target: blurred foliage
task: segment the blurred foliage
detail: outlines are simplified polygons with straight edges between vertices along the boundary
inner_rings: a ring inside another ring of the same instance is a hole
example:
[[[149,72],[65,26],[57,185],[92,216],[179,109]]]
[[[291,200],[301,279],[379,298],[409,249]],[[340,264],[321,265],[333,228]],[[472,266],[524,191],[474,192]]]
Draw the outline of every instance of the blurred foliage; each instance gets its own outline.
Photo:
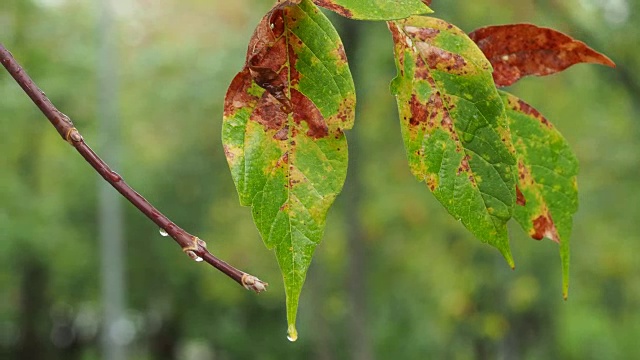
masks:
[[[300,341],[291,345],[285,338],[284,290],[274,256],[263,247],[248,209],[240,207],[220,144],[223,95],[232,77],[242,67],[246,45],[255,25],[272,3],[266,0],[211,1],[207,0],[117,1],[121,130],[124,156],[119,174],[180,226],[208,241],[209,248],[225,260],[270,282],[270,291],[256,296],[207,266],[195,264],[130,205],[126,206],[127,296],[131,326],[136,331],[128,349],[132,359],[176,358],[207,359],[356,358],[350,324],[355,307],[363,309],[370,352],[377,358],[552,358],[575,359],[632,358],[639,356],[637,336],[640,332],[640,264],[638,159],[640,76],[631,70],[640,68],[639,0],[434,1],[435,14],[469,31],[487,24],[529,22],[562,30],[610,56],[619,65],[618,70],[583,65],[547,78],[526,78],[510,89],[546,115],[566,137],[580,159],[580,207],[574,225],[570,296],[567,302],[562,301],[560,267],[555,243],[529,240],[514,223],[510,228],[516,271],[510,271],[496,251],[472,238],[409,173],[389,83],[395,74],[390,37],[384,23],[354,22],[361,35],[358,50],[349,54],[358,92],[358,119],[347,136],[358,141],[350,151],[360,173],[360,203],[350,204],[351,194],[340,195],[328,218],[326,235],[311,266],[307,290],[302,296],[299,320]],[[0,359],[22,359],[25,338],[39,339],[29,349],[44,359],[99,359],[100,294],[96,199],[98,177],[60,138],[6,72],[0,70],[0,172]],[[3,0],[0,4],[0,39],[57,106],[72,118],[90,145],[96,145],[96,128],[97,2],[82,0]],[[365,275],[358,283],[347,282],[349,252],[347,212],[355,208],[363,230]],[[366,302],[356,304],[348,299],[355,286],[366,293]]]

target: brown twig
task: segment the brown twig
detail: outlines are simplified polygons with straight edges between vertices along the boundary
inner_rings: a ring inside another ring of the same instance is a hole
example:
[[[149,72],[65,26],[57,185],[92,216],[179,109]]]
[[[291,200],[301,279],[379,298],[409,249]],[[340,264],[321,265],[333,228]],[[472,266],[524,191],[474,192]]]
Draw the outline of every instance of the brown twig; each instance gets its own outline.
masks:
[[[120,175],[110,169],[108,165],[84,142],[83,138],[68,117],[57,109],[46,96],[35,84],[4,46],[0,43],[0,61],[15,80],[41,111],[49,120],[64,140],[70,143],[97,172],[123,196],[178,243],[186,254],[196,261],[205,261],[246,288],[258,293],[265,290],[268,284],[251,275],[241,271],[212,255],[206,248],[206,243],[195,236],[190,234],[175,224],[159,211],[125,182]]]

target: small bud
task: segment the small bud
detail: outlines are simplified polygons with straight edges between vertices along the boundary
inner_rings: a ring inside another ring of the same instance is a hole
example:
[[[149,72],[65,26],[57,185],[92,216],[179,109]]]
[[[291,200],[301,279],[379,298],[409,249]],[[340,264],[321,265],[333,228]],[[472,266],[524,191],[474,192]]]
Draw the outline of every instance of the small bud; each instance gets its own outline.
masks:
[[[241,280],[242,284],[246,289],[254,291],[258,293],[265,291],[268,284],[260,280],[254,276],[248,274],[244,274]]]

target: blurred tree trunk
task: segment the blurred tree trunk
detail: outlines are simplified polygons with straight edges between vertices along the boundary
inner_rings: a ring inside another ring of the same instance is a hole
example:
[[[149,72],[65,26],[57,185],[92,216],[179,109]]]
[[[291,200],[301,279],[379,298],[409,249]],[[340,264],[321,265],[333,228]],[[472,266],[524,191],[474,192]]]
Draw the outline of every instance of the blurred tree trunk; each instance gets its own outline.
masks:
[[[47,313],[50,308],[50,304],[46,296],[47,278],[47,272],[44,264],[37,257],[33,256],[31,251],[24,251],[25,256],[21,259],[22,265],[20,287],[19,322],[19,327],[21,331],[16,351],[17,359],[45,359],[49,349],[48,331],[51,327],[47,318]]]
[[[181,337],[180,317],[173,311],[163,318],[159,329],[150,337],[149,344],[150,358],[157,360],[173,360],[178,359],[178,342]]]
[[[123,256],[123,223],[122,206],[118,193],[100,177],[98,181],[99,195],[98,216],[100,239],[102,297],[103,311],[102,354],[104,360],[121,360],[126,358],[126,342],[130,339],[123,339],[118,333],[118,324],[126,320],[124,311],[125,295]],[[99,15],[98,35],[99,39],[98,67],[98,149],[105,161],[117,171],[120,167],[120,141],[117,96],[118,91],[117,78],[117,65],[115,28],[113,24],[113,0],[101,0],[98,7]]]
[[[367,273],[365,237],[360,215],[363,182],[361,178],[360,157],[361,152],[356,131],[352,130],[349,139],[349,164],[348,175],[345,185],[344,195],[347,199],[345,209],[345,216],[347,223],[348,252],[347,287],[349,309],[348,342],[350,349],[350,358],[356,360],[374,359],[370,338],[367,329]],[[345,20],[341,18],[336,23],[341,30],[341,35],[350,64],[351,72],[358,91],[358,84],[362,83],[358,65],[361,58],[359,54],[362,33],[361,26],[366,24],[361,22]]]
[[[308,306],[311,310],[311,315],[313,326],[314,358],[317,360],[328,360],[335,359],[336,355],[334,352],[335,344],[332,340],[333,338],[330,334],[327,318],[324,312],[325,308],[323,305],[327,297],[326,287],[323,278],[324,273],[322,261],[316,261],[314,265],[309,272],[308,280],[308,284],[310,296],[307,298]]]

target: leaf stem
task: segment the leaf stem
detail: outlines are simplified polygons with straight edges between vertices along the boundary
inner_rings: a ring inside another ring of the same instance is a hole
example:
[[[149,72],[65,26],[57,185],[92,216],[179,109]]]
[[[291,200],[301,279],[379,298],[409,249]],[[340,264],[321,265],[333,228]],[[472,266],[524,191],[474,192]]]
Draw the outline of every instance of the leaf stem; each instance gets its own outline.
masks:
[[[0,62],[51,123],[65,141],[69,142],[94,169],[125,198],[176,241],[189,256],[195,259],[202,259],[244,287],[257,293],[264,291],[268,284],[249,274],[237,269],[210,253],[206,247],[206,243],[195,236],[190,234],[175,224],[132,188],[97,155],[85,142],[82,136],[68,117],[57,109],[17,62],[9,51],[0,42]]]

